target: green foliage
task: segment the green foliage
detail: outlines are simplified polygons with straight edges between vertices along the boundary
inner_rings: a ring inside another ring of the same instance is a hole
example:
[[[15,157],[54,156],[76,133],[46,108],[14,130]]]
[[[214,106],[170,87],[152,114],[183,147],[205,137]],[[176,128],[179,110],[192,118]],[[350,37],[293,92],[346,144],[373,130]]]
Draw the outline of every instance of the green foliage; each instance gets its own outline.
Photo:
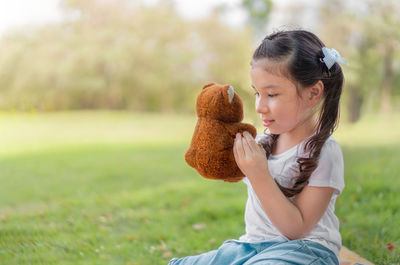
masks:
[[[400,92],[400,70],[399,66],[400,58],[399,48],[400,22],[398,14],[400,10],[400,5],[398,1],[394,0],[383,1],[375,0],[362,1],[356,4],[341,0],[323,1],[320,10],[320,19],[317,30],[327,46],[337,48],[347,59],[348,65],[343,66],[345,77],[344,100],[346,101],[347,117],[352,123],[360,118],[362,113],[373,113],[379,111],[385,114],[391,111],[398,111],[398,99],[394,96]]]
[[[243,183],[232,184],[203,179],[185,163],[183,158],[193,131],[195,119],[191,116],[136,114],[121,112],[68,112],[52,114],[0,114],[0,159],[2,191],[0,195],[0,260],[5,264],[152,264],[166,264],[171,257],[195,254],[217,248],[225,239],[237,237],[244,233],[243,215],[246,197],[246,189]],[[335,135],[344,148],[346,188],[337,201],[336,212],[340,220],[344,245],[377,264],[396,264],[400,262],[399,197],[395,195],[400,188],[398,176],[400,152],[400,116],[396,115],[387,120],[370,116],[353,125],[343,124]],[[391,243],[396,247],[392,252],[387,248],[386,243]],[[384,138],[380,136],[383,131],[387,132]]]
[[[247,14],[248,19],[248,23],[253,26],[254,32],[254,37],[259,38],[259,37],[263,39],[265,34],[265,29],[269,19],[270,14],[273,9],[271,0],[241,0],[241,4]]]
[[[90,109],[118,109],[170,113],[175,112],[192,113],[195,97],[203,84],[211,81],[232,84],[244,100],[246,111],[250,110],[250,92],[249,64],[254,46],[264,35],[273,7],[271,0],[241,0],[238,4],[247,15],[247,23],[242,27],[233,28],[223,23],[221,19],[224,12],[229,12],[228,4],[221,4],[205,18],[194,20],[179,16],[172,1],[160,0],[154,5],[144,5],[142,1],[117,0],[113,1],[91,0],[63,0],[61,4],[66,20],[55,24],[11,31],[0,38],[0,110],[43,111]],[[380,1],[376,0],[362,1],[356,4],[342,0],[323,1],[315,9],[300,3],[291,4],[285,11],[289,23],[301,24],[308,9],[318,12],[318,23],[315,32],[328,46],[338,49],[350,64],[344,66],[345,82],[343,97],[345,118],[355,122],[365,113],[398,111],[400,89],[400,55],[399,50],[400,22],[399,18],[400,6],[397,0]]]
[[[63,1],[66,16],[70,14],[70,18],[58,24],[36,28],[32,31],[22,30],[5,35],[0,41],[0,109],[37,110],[46,111],[72,109],[129,109],[133,110],[167,112],[175,111],[192,112],[193,99],[203,84],[212,81],[230,83],[239,89],[248,83],[248,69],[250,45],[251,42],[247,28],[235,30],[223,24],[215,14],[205,19],[194,21],[185,20],[176,13],[174,6],[167,1],[163,1],[153,6],[140,5],[127,0],[109,1],[88,0],[84,1]]]

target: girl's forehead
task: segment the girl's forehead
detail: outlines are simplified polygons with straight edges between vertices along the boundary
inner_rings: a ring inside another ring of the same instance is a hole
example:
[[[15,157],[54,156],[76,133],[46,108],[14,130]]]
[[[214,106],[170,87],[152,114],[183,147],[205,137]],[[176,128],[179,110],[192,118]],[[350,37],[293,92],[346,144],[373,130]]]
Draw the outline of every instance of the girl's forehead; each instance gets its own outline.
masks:
[[[279,71],[266,71],[265,69],[258,67],[253,67],[250,72],[253,83],[269,83],[267,84],[276,83],[282,83],[286,84],[291,83],[293,82]]]
[[[287,68],[287,64],[285,61],[281,61],[264,59],[260,59],[255,61],[253,60],[250,65],[250,69],[251,71],[256,70],[264,71],[271,74],[279,76],[288,78],[289,76],[289,72]]]
[[[287,85],[291,85],[296,86],[295,83],[290,76],[289,72],[287,68],[287,62],[283,61],[272,60],[266,59],[260,59],[258,60],[253,60],[250,65],[250,72],[253,82],[269,83],[273,83],[277,82],[280,83],[284,83]],[[259,80],[253,80],[257,78]]]

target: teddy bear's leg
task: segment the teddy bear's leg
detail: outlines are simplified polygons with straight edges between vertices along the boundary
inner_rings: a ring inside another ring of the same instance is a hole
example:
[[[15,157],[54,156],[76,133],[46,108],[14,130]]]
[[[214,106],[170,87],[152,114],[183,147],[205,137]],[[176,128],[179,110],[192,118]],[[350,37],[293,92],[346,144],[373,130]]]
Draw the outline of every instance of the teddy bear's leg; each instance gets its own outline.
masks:
[[[192,148],[189,148],[185,154],[185,159],[188,164],[192,167],[195,168],[197,167],[196,158],[196,150]]]
[[[207,178],[215,179],[219,179],[233,182],[241,180],[244,176],[236,164],[232,150],[224,150],[218,152],[203,154],[198,154],[197,166],[201,175]]]
[[[224,180],[230,182],[235,182],[239,181],[245,177],[237,165],[234,156],[233,151],[232,151],[227,154],[228,163],[229,165],[233,165],[235,166],[231,166],[230,174],[228,175],[227,176]]]
[[[230,152],[224,151],[222,153],[220,159],[225,162],[226,165],[221,170],[221,175],[223,176],[223,180],[231,182],[235,182],[241,180],[244,176],[240,169],[239,169],[237,165],[234,157],[233,150],[229,151]]]

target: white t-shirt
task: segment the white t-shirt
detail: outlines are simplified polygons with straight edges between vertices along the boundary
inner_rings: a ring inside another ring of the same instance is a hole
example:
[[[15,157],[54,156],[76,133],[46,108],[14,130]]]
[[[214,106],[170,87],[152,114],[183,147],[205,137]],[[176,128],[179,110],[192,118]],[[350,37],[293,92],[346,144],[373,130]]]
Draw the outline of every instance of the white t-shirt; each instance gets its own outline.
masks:
[[[323,216],[312,230],[304,239],[311,240],[319,243],[331,250],[338,256],[341,245],[341,236],[339,232],[339,221],[334,213],[337,196],[341,193],[344,187],[344,166],[341,148],[337,141],[332,136],[327,139],[322,148],[317,167],[310,177],[308,186],[329,187],[335,188],[335,190],[327,209]],[[246,234],[240,237],[239,240],[249,242],[274,241],[281,242],[289,240],[282,235],[269,219],[262,207],[255,192],[254,191],[249,180],[246,178],[242,181],[247,185],[248,191],[248,198],[245,212]],[[282,153],[277,155],[270,155],[268,162],[269,170],[272,177],[281,185],[285,187],[292,187],[295,178],[298,172],[298,163],[296,162],[298,157],[305,157],[303,150],[305,141]],[[263,137],[269,137],[264,135],[257,135],[256,141],[258,141]]]

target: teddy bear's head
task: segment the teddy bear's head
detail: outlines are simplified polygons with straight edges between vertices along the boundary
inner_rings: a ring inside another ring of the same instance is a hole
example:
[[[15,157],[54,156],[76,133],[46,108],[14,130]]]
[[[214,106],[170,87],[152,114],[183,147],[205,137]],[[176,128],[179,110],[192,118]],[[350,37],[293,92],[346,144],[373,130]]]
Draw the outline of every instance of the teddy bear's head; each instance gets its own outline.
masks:
[[[241,100],[237,94],[234,91],[233,87],[229,85],[222,85],[214,83],[210,83],[205,85],[204,85],[200,94],[197,99],[196,109],[198,117],[209,118],[231,123],[236,122],[242,121],[243,117],[243,105]]]

